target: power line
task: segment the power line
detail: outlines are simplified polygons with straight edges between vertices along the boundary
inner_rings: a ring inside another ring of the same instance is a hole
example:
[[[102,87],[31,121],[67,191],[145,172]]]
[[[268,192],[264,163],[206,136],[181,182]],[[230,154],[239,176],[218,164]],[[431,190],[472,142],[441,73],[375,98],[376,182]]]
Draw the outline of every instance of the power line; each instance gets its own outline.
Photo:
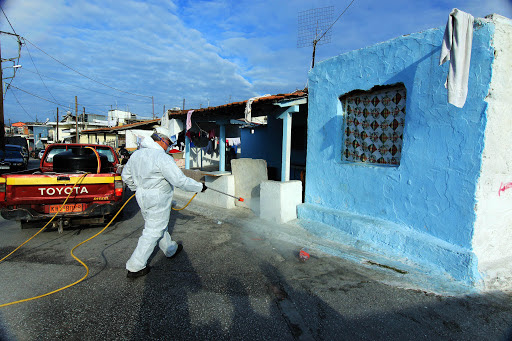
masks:
[[[26,38],[21,38],[24,40],[28,42],[36,48],[48,56],[62,65],[80,75],[92,81],[117,91],[128,94],[141,97],[152,98],[152,96],[149,96],[137,94],[121,90],[103,83],[96,80],[72,68],[60,61],[55,58],[44,51]]]
[[[16,38],[18,43],[18,53],[17,57],[2,59],[0,61],[0,67],[2,62],[12,62],[13,64],[13,76],[9,77],[2,78],[2,83],[4,79],[10,79],[10,80],[6,87],[6,91],[3,95],[3,99],[5,99],[8,87],[13,82],[17,72],[17,67],[14,66],[19,63],[19,60],[21,56],[21,49],[22,43],[19,36],[15,33],[0,31],[0,34],[6,34],[17,37]],[[9,21],[7,17],[3,11],[3,8],[2,11],[6,17],[8,21]],[[14,30],[14,29],[11,24],[11,28]],[[3,86],[3,82],[1,85]]]
[[[10,86],[25,93],[40,99],[57,105],[61,107],[62,107],[73,110],[73,109],[75,109],[70,106],[64,105],[60,103],[56,102],[31,93],[25,90],[19,88],[13,85]],[[104,116],[105,115],[97,114],[92,112],[86,111],[87,114],[98,115]]]
[[[52,77],[29,70],[30,69],[23,68],[23,71],[26,71],[31,73],[38,74],[46,78],[54,80],[59,82],[85,90],[97,93],[102,95],[109,96],[116,98],[129,100],[132,101],[140,101],[142,102],[144,100],[134,99],[130,99],[122,97],[113,96],[109,94],[98,91],[91,89],[86,88],[67,82],[62,81],[56,78]],[[109,106],[112,104],[107,104],[109,105],[105,105],[105,106]]]
[[[34,66],[38,75],[41,80],[41,81],[51,96],[56,102],[57,100],[50,91],[48,87],[47,87],[38,70],[36,66],[29,50],[27,45],[25,43],[25,47]]]
[[[339,19],[348,9],[352,4],[355,0],[352,0],[351,2],[345,9],[331,25],[322,35],[319,39],[315,39],[318,41],[322,39],[325,35],[333,26]]]
[[[14,33],[15,34],[17,35],[14,29],[7,16],[2,7],[0,5],[0,9],[1,9],[9,24]]]
[[[11,92],[15,98],[18,104],[28,116],[32,118],[32,120],[36,121],[35,120],[34,117],[26,111],[24,107],[22,106],[17,97],[18,96],[16,96],[14,91],[11,91]],[[11,85],[11,87],[17,88],[16,87]]]

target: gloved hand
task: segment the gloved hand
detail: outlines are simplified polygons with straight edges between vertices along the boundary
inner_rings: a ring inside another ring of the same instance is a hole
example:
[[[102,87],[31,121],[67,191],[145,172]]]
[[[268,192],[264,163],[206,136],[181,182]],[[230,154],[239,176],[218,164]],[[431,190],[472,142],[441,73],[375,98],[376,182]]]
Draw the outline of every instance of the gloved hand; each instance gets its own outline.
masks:
[[[203,182],[203,187],[201,191],[202,192],[206,192],[204,191],[208,188],[207,187]]]

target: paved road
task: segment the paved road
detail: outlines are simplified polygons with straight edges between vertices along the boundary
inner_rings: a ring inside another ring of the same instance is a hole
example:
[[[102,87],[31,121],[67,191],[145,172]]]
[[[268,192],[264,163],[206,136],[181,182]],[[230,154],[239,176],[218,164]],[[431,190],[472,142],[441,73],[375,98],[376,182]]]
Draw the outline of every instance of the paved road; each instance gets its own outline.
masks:
[[[0,308],[1,339],[18,340],[254,340],[505,340],[512,325],[512,296],[504,294],[449,297],[384,284],[397,280],[389,269],[376,269],[311,250],[312,257],[306,262],[299,262],[300,239],[308,235],[296,225],[273,225],[262,221],[245,209],[219,210],[193,203],[185,210],[173,213],[169,226],[175,239],[184,242],[184,251],[173,260],[166,259],[161,252],[156,252],[151,260],[152,270],[145,278],[127,280],[124,265],[135,246],[144,224],[136,203],[130,202],[122,219],[101,235],[76,250],[75,254],[89,266],[91,272],[85,281],[61,292],[37,300]],[[44,232],[0,265],[0,304],[45,293],[78,280],[86,271],[68,253],[72,247],[98,232],[99,228],[87,227],[83,229]],[[35,231],[19,229],[15,223],[0,219],[0,255],[5,255],[32,235]]]

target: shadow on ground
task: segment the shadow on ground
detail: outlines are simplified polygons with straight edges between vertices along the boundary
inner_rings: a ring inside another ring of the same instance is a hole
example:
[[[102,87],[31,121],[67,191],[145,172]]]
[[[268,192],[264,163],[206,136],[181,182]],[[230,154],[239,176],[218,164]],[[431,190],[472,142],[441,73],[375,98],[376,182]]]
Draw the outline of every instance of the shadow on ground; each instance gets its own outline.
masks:
[[[389,340],[510,340],[512,323],[512,301],[510,296],[496,294],[455,297],[440,296],[419,291],[396,288],[375,281],[348,268],[338,266],[333,258],[313,257],[305,264],[298,261],[296,255],[290,253],[276,257],[255,247],[249,247],[242,235],[247,232],[235,227],[216,227],[214,222],[203,221],[202,236],[185,234],[186,225],[197,219],[186,214],[174,214],[169,228],[185,239],[210,238],[208,242],[190,247],[190,255],[186,248],[174,261],[154,255],[151,272],[146,277],[137,319],[133,329],[132,340],[230,340],[234,339],[263,340]],[[219,232],[221,228],[229,231],[229,235],[222,239]],[[249,238],[254,242],[260,242],[259,238]]]

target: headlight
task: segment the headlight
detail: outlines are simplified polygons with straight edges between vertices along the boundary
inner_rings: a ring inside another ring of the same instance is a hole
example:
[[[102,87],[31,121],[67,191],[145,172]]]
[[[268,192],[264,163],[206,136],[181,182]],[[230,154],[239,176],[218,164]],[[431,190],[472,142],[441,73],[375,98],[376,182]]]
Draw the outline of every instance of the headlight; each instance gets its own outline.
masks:
[[[15,166],[21,166],[24,164],[22,163],[15,163]]]

